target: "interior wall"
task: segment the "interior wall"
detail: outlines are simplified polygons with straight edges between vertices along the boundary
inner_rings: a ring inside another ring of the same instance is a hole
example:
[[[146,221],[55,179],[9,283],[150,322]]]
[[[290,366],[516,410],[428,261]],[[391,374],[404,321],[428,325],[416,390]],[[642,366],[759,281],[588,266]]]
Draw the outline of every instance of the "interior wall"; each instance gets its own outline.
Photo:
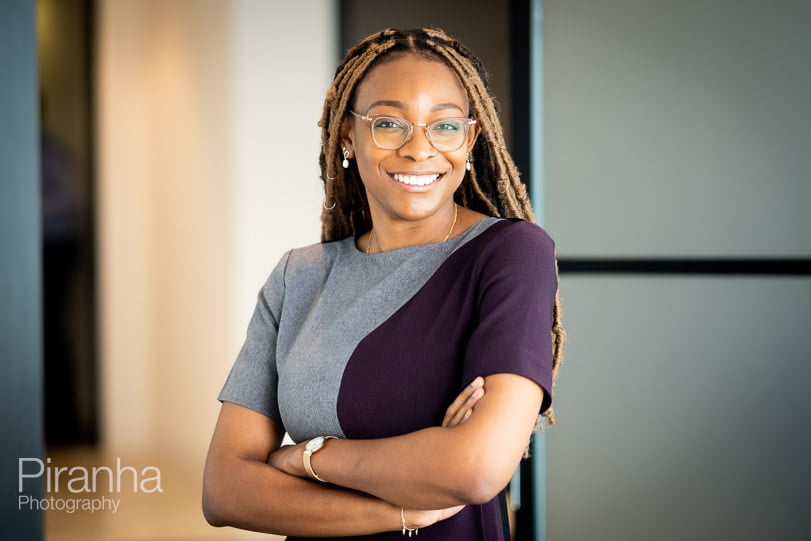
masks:
[[[569,339],[555,399],[559,424],[547,431],[549,541],[610,540],[803,540],[811,529],[807,511],[811,502],[807,489],[811,476],[806,460],[811,453],[811,435],[805,398],[811,373],[808,362],[811,345],[806,328],[811,318],[811,281],[807,278],[721,277],[563,276],[561,283],[565,322]]]
[[[546,228],[556,240],[560,258],[811,257],[807,203],[811,199],[807,126],[811,117],[811,73],[805,52],[811,49],[811,5],[789,0],[765,3],[749,1],[611,2],[545,0],[544,5]],[[806,539],[809,533],[811,429],[804,401],[810,376],[808,327],[811,283],[807,276],[785,277],[765,274],[745,276],[563,274],[560,282],[569,341],[555,399],[558,424],[547,433],[549,539],[555,541],[591,539],[620,540]]]
[[[260,286],[286,249],[319,241],[321,197],[317,166],[320,139],[317,124],[334,61],[334,8],[331,2],[315,0],[283,6],[258,0],[222,1],[109,0],[99,2],[98,112],[99,252],[103,440],[107,451],[116,456],[164,456],[163,464],[176,464],[199,477],[219,406],[216,397],[241,344]],[[301,39],[305,33],[320,40]]]
[[[320,240],[323,185],[319,177],[318,156],[320,151],[321,131],[318,125],[326,92],[338,61],[336,52],[338,16],[334,0],[314,0],[286,3],[282,10],[277,3],[260,0],[242,0],[235,5],[234,48],[230,76],[235,83],[231,99],[231,143],[233,150],[232,178],[239,179],[232,185],[231,224],[234,229],[229,247],[234,275],[231,302],[232,317],[230,332],[241,346],[259,291],[270,271],[287,249],[314,243]]]
[[[0,446],[0,494],[0,520],[4,537],[12,539],[39,539],[42,534],[42,517],[37,511],[18,510],[18,458],[41,457],[43,448],[42,413],[42,341],[40,268],[39,175],[35,6],[33,0],[13,0],[0,3],[0,124],[0,206],[0,337],[0,426],[3,436]],[[23,488],[33,499],[42,497],[41,487],[31,483]]]
[[[803,256],[811,253],[811,213],[806,211],[811,192],[807,126],[811,125],[811,64],[807,60],[811,6],[807,1],[787,0],[765,3],[749,0],[636,2],[632,0],[563,2],[550,0],[544,2],[544,44],[546,92],[546,170],[551,180],[546,191],[546,214],[568,256]]]

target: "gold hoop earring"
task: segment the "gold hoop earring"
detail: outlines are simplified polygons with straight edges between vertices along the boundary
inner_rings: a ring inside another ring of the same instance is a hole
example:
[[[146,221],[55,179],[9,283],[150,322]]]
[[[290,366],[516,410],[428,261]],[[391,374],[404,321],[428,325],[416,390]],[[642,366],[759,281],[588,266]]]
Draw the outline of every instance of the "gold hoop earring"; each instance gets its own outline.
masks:
[[[322,201],[322,205],[325,210],[333,210],[336,206],[336,200],[333,199],[333,201],[332,205],[328,207],[326,204],[327,193],[327,187],[326,185],[328,180],[330,182],[336,181],[336,177],[332,177],[327,174],[326,175],[327,181],[326,181],[325,182],[325,192],[324,197]]]

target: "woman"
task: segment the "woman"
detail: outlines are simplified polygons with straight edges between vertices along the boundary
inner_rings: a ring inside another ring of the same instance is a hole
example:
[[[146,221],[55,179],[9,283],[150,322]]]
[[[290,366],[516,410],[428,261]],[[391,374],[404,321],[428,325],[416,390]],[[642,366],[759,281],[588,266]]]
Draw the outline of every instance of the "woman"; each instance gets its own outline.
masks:
[[[321,121],[323,141],[320,163],[326,190],[322,243],[286,253],[262,289],[245,344],[219,397],[223,403],[205,469],[203,508],[209,523],[306,538],[362,536],[366,539],[391,539],[419,532],[422,539],[505,539],[497,496],[515,471],[541,412],[551,420],[550,393],[565,337],[560,323],[553,241],[533,220],[527,195],[506,149],[482,65],[469,50],[438,30],[385,30],[366,39],[347,53],[328,92]],[[298,445],[280,447],[285,430]]]

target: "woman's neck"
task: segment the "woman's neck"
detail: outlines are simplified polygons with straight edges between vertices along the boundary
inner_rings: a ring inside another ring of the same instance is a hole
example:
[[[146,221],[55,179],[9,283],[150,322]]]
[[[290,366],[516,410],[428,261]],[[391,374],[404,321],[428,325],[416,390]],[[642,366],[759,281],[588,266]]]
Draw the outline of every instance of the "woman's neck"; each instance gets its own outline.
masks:
[[[383,218],[373,219],[373,229],[358,238],[356,245],[359,250],[371,254],[419,245],[442,242],[458,235],[486,216],[455,204],[445,211],[424,220],[418,221],[395,220]]]
[[[457,228],[460,208],[454,203],[446,209],[420,221],[410,221],[388,217],[373,217],[373,226],[370,232],[365,235],[365,242],[360,243],[362,248],[368,253],[375,253],[419,245],[441,242],[455,235]]]

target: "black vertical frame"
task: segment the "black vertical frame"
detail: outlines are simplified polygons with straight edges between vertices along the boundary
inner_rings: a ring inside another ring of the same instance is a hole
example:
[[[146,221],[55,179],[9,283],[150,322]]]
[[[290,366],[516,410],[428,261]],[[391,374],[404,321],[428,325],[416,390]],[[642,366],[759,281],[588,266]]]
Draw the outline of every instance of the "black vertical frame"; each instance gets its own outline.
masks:
[[[43,115],[40,128],[54,146],[70,159],[70,175],[78,198],[76,227],[67,238],[42,238],[43,259],[44,369],[45,441],[46,445],[98,444],[98,390],[95,237],[95,138],[94,125],[95,78],[93,68],[95,64],[95,3],[91,0],[73,0],[69,2],[44,2],[38,1],[50,6],[50,17],[60,20],[59,29],[50,33],[41,43],[48,48],[39,51],[38,58],[50,57],[51,62],[67,66],[74,75],[67,91],[59,86],[65,83],[43,71],[40,75],[38,88],[49,110],[69,109],[75,112],[74,122],[67,120],[64,115]],[[43,32],[42,21],[38,21],[39,33]],[[65,319],[73,323],[68,327],[63,327]],[[41,159],[52,159],[46,151]],[[71,132],[70,142],[63,136]],[[43,224],[49,219],[43,214]],[[50,196],[43,193],[43,201]]]
[[[513,116],[512,123],[512,143],[511,154],[519,170],[522,174],[522,179],[526,185],[533,176],[531,157],[531,128],[529,111],[531,107],[531,19],[532,0],[511,0],[509,7],[510,32],[511,90],[511,96]]]
[[[85,337],[89,351],[89,364],[85,374],[91,393],[85,421],[80,423],[81,429],[78,440],[94,445],[99,443],[99,418],[98,345],[97,282],[96,240],[97,235],[96,224],[96,135],[95,131],[96,121],[95,111],[96,95],[96,82],[94,68],[96,64],[96,3],[92,0],[84,0],[83,9],[86,32],[84,44],[84,53],[87,64],[87,68],[85,72],[88,106],[85,112],[88,120],[85,136],[88,144],[87,167],[88,183],[89,187],[86,196],[87,211],[83,228],[84,244],[82,256],[87,264],[87,306],[88,332]]]

